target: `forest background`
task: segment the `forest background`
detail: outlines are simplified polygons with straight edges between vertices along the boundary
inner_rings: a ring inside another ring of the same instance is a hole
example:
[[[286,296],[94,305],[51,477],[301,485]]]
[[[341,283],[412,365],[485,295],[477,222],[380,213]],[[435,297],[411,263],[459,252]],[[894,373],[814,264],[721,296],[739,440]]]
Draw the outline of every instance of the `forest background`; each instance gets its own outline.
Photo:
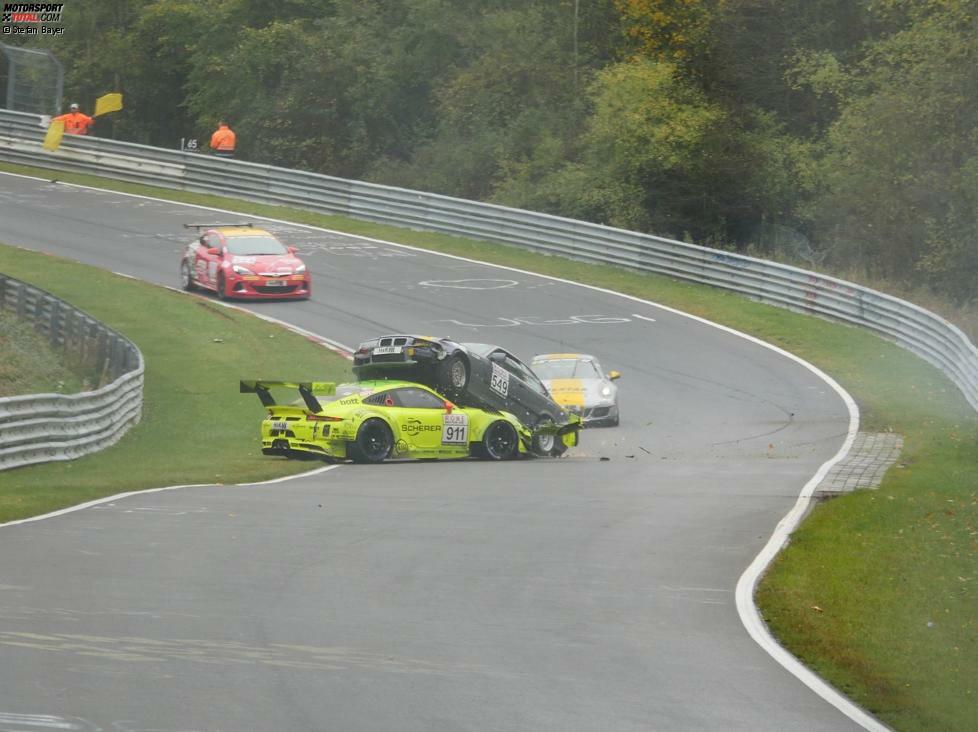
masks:
[[[221,116],[238,132],[238,158],[548,212],[797,264],[878,287],[934,308],[978,335],[978,247],[974,239],[978,194],[978,0],[351,0],[213,1],[73,0],[64,7],[65,36],[29,40],[31,47],[48,46],[65,65],[65,97],[90,113],[94,98],[108,91],[123,91],[127,107],[95,128],[96,135],[177,148],[182,137],[207,139]]]

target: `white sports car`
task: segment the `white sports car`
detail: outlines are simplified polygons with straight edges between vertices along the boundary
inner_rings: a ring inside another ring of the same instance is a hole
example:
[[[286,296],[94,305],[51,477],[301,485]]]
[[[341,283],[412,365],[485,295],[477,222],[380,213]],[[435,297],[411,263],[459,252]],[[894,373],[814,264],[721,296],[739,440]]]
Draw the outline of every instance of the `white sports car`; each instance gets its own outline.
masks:
[[[613,382],[622,375],[615,370],[605,374],[600,364],[593,355],[574,353],[557,353],[536,355],[530,364],[532,369],[544,383],[555,401],[570,412],[580,415],[585,426],[616,426],[619,422],[618,388]]]

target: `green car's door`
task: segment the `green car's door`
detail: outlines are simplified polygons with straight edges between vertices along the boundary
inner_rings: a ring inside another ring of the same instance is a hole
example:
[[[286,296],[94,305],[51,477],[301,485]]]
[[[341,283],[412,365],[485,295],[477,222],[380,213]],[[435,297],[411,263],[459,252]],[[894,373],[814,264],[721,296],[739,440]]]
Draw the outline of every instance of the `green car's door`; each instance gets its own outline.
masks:
[[[398,423],[399,439],[403,439],[407,444],[409,455],[416,456],[449,457],[468,453],[467,433],[467,418],[457,412],[450,414],[446,408],[444,399],[429,390],[419,387],[402,387],[392,391],[398,406],[390,410]]]

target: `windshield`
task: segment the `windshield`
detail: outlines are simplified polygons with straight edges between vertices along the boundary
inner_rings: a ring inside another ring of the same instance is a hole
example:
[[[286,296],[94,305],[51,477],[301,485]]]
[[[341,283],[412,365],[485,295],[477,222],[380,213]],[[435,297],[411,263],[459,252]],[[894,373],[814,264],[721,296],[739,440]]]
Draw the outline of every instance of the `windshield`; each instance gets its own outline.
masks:
[[[546,380],[553,379],[576,378],[601,378],[602,376],[595,366],[593,362],[589,361],[570,359],[560,359],[534,362],[532,366],[533,371],[542,379]]]
[[[226,238],[227,251],[233,255],[249,255],[288,254],[287,250],[281,242],[271,236],[239,236]]]

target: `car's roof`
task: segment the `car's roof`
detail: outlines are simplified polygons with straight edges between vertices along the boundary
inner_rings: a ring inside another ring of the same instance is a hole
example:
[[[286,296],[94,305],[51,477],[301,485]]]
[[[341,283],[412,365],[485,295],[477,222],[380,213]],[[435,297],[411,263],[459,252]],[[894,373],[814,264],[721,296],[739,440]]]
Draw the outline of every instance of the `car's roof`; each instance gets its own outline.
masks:
[[[594,356],[588,354],[578,353],[554,353],[550,354],[542,354],[535,356],[532,360],[532,362],[554,360],[595,360]]]
[[[254,227],[232,226],[216,227],[214,230],[218,231],[226,236],[274,236],[265,229]]]
[[[468,350],[478,355],[486,356],[495,351],[502,351],[512,356],[512,354],[506,349],[494,344],[466,342],[461,344],[463,346]]]
[[[364,396],[368,396],[374,393],[396,388],[413,387],[421,388],[427,391],[435,391],[426,385],[415,382],[396,380],[368,380],[341,384],[336,387],[336,393],[343,391],[349,395],[358,394]]]

